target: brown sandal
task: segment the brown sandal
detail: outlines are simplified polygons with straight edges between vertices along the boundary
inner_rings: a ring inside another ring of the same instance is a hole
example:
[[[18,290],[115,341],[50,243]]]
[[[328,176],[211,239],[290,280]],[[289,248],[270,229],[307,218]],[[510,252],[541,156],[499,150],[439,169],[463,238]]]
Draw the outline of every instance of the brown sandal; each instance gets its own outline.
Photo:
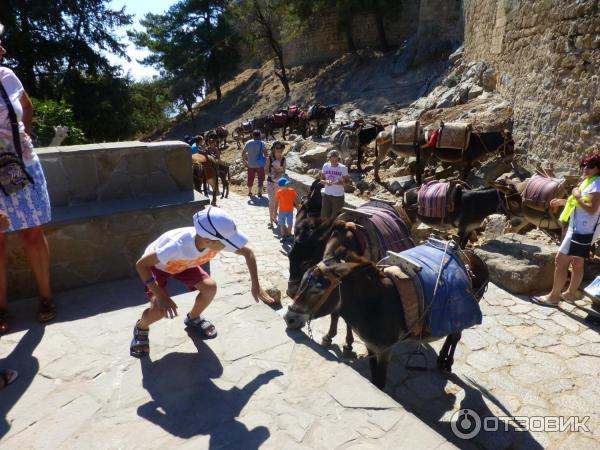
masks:
[[[56,317],[56,306],[52,298],[40,298],[39,303],[38,317],[38,321],[43,323],[51,320]]]
[[[9,331],[9,327],[7,318],[8,314],[9,313],[5,310],[0,310],[0,334],[3,334]]]

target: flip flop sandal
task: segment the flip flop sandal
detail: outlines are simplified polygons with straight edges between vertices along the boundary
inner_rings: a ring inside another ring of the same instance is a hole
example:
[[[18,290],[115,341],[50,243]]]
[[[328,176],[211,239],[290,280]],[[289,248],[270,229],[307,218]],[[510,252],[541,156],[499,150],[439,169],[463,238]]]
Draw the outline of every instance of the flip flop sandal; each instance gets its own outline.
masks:
[[[0,372],[0,378],[4,383],[0,388],[1,389],[11,384],[15,381],[18,376],[18,372],[14,370],[10,369],[5,369]]]
[[[133,333],[133,337],[130,346],[130,355],[134,357],[143,357],[148,355],[150,350],[149,337],[149,330],[145,330],[138,328],[137,323],[134,327]]]
[[[188,327],[196,329],[200,331],[205,339],[213,339],[217,337],[217,333],[216,328],[209,320],[204,318],[201,316],[195,319],[191,319],[188,314],[184,320],[184,324]]]
[[[560,298],[561,300],[569,304],[574,305],[577,299],[574,299],[572,300],[568,298],[562,294],[561,293]]]
[[[558,308],[558,303],[549,302],[542,297],[538,296],[534,296],[529,299],[534,303],[541,306],[554,308]]]
[[[56,317],[56,305],[52,298],[40,298],[39,303],[38,317],[38,321],[42,323],[50,321]]]
[[[9,313],[5,310],[1,310],[3,311],[0,311],[0,334],[3,334],[9,331],[9,327],[7,318]]]

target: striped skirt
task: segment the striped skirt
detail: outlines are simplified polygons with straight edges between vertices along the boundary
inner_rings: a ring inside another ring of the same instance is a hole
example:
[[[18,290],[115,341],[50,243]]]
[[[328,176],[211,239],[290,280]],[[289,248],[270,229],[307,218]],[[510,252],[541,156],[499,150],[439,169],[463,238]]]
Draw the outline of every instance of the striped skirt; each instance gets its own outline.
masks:
[[[30,165],[26,166],[26,170],[33,179],[34,183],[9,196],[4,195],[0,190],[0,212],[7,214],[10,224],[6,232],[16,231],[35,227],[50,222],[51,218],[51,210],[46,181],[41,164],[37,156],[34,156],[34,162]]]

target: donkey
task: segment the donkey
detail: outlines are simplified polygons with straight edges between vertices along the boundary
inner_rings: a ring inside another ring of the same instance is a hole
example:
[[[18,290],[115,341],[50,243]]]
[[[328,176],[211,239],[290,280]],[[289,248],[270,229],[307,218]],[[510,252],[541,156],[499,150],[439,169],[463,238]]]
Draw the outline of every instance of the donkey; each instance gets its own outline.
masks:
[[[214,158],[203,153],[200,153],[192,156],[193,162],[193,178],[195,190],[202,192],[207,196],[209,196],[208,185],[210,185],[212,192],[212,200],[211,205],[217,206],[216,198],[218,191],[218,182],[219,178],[223,187],[221,194],[221,199],[227,198],[229,194],[230,174],[229,165],[225,162]]]
[[[514,186],[510,184],[493,183],[493,188],[471,190],[464,187],[456,192],[454,211],[443,218],[430,218],[418,214],[418,187],[407,190],[404,195],[403,204],[405,210],[413,223],[420,221],[435,228],[442,229],[453,228],[458,230],[458,243],[461,248],[465,248],[469,238],[470,233],[480,227],[484,219],[490,215],[496,213],[505,214],[510,220],[511,216],[520,214],[521,208],[521,197]]]
[[[297,295],[284,317],[288,328],[300,328],[308,321],[337,311],[359,336],[365,344],[368,350],[372,381],[379,389],[383,389],[386,383],[388,366],[393,345],[400,340],[414,340],[405,323],[403,308],[392,280],[376,267],[373,262],[357,257],[350,261],[321,262],[306,274],[303,279]],[[489,280],[489,272],[484,262],[471,251],[463,250],[459,255],[465,266],[472,285],[472,290],[478,303],[483,296]],[[451,371],[457,345],[461,338],[461,331],[447,336],[437,360],[438,367],[445,371]],[[427,343],[440,338],[427,335],[421,337]],[[335,290],[339,290],[340,296],[329,295]]]
[[[429,147],[424,137],[420,139],[416,147],[403,145],[392,145],[392,134],[388,131],[382,131],[376,136],[374,174],[376,182],[381,182],[379,175],[379,167],[381,162],[390,150],[398,156],[407,157],[416,157],[415,176],[417,183],[421,184],[426,160],[435,157],[444,163],[455,165],[462,164],[460,179],[466,180],[472,169],[474,163],[493,154],[498,153],[505,157],[511,157],[514,153],[514,141],[511,133],[507,130],[502,131],[478,132],[472,132],[468,147],[463,151],[452,149]]]
[[[367,236],[363,227],[350,221],[333,218],[331,219],[316,219],[311,222],[306,220],[298,226],[295,243],[288,255],[290,275],[288,282],[287,295],[292,297],[297,293],[298,287],[305,272],[321,260],[330,260],[335,258],[344,259],[349,259],[356,255],[363,257],[372,255]],[[331,315],[331,321],[329,330],[322,340],[322,345],[329,346],[336,335],[339,316],[335,311]],[[414,246],[412,240],[404,241],[405,236],[393,236],[398,238],[391,247],[386,248],[406,249]],[[351,328],[347,326],[346,343],[343,349],[345,354],[351,354],[354,339]],[[407,220],[401,215],[403,223]],[[410,230],[410,223],[405,227]]]
[[[369,145],[384,129],[382,124],[371,122],[363,122],[364,123],[358,125],[356,129],[352,130],[346,130],[342,129],[343,137],[340,144],[340,151],[344,154],[350,154],[352,149],[357,149],[357,168],[359,172],[362,172],[362,164],[364,149],[364,147]]]
[[[317,137],[321,137],[327,125],[331,122],[335,121],[335,105],[324,106],[317,103],[317,104],[311,107],[312,113],[308,116],[309,126],[311,121],[315,123],[315,127],[313,135]],[[304,133],[303,137],[305,138],[308,136]],[[308,131],[310,132],[310,127]]]
[[[310,186],[308,195],[303,197],[301,204],[297,212],[294,227],[294,234],[297,238],[296,230],[298,229],[298,224],[303,224],[306,219],[313,220],[316,218],[320,217],[322,204],[321,189],[322,187],[321,180],[317,177]]]

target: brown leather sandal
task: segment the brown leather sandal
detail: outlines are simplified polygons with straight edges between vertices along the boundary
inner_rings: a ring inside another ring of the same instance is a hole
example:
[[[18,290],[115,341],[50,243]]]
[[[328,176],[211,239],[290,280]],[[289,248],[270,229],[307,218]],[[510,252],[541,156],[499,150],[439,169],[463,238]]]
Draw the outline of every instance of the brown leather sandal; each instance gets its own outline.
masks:
[[[56,317],[56,305],[52,298],[40,298],[39,303],[38,317],[38,321],[43,323],[51,320]]]

